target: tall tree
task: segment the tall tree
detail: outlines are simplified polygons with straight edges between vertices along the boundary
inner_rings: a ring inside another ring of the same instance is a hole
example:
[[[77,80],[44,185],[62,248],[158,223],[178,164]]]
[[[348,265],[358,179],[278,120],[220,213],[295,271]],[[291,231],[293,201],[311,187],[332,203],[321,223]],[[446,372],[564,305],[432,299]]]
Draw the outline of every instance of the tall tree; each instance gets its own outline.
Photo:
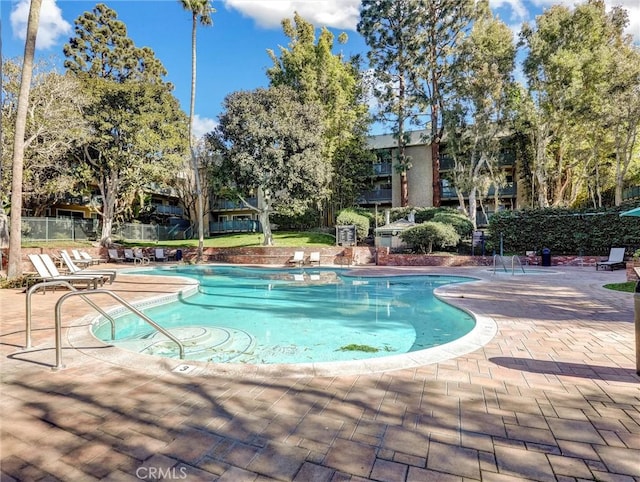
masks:
[[[333,54],[335,37],[328,29],[322,28],[316,40],[315,27],[296,12],[293,19],[282,20],[283,31],[290,40],[288,47],[280,47],[279,57],[272,49],[267,51],[274,65],[266,71],[272,86],[287,85],[298,93],[302,101],[318,103],[322,108],[325,140],[323,157],[332,170],[331,185],[326,187],[327,195],[332,196],[334,206],[339,204],[337,194],[344,196],[350,191],[345,185],[354,182],[341,175],[347,171],[355,174],[362,171],[367,159],[364,153],[366,149],[366,132],[369,121],[368,109],[362,97],[362,82],[356,60],[349,61],[340,54]],[[347,36],[343,33],[338,38],[339,43],[347,43]],[[369,161],[367,168],[371,166]]]
[[[330,172],[328,164],[322,161],[323,143],[322,109],[319,104],[301,101],[295,91],[285,86],[229,94],[224,100],[224,112],[220,115],[219,124],[211,137],[225,163],[225,170],[232,176],[239,193],[250,192],[259,197],[258,207],[250,205],[241,194],[240,198],[249,209],[257,210],[262,227],[265,246],[273,245],[273,240],[269,218],[270,214],[280,206],[306,205],[314,201],[327,182]]]
[[[111,232],[115,219],[127,212],[135,195],[140,193],[146,183],[164,181],[181,165],[186,149],[187,120],[171,92],[173,87],[161,78],[167,72],[148,47],[138,48],[127,36],[126,25],[117,19],[116,12],[101,3],[90,12],[86,12],[75,21],[75,35],[63,49],[66,56],[65,66],[81,80],[91,100],[84,113],[91,124],[93,136],[76,154],[86,170],[88,182],[97,182],[102,196],[102,205],[99,209],[102,219],[101,245],[111,244]]]
[[[454,161],[453,181],[458,193],[460,207],[464,209],[464,197],[468,198],[469,205],[467,214],[476,228],[476,209],[478,198],[482,199],[492,185],[496,196],[502,183],[499,156],[505,131],[511,128],[512,97],[515,91],[513,76],[516,50],[511,30],[492,15],[487,0],[480,0],[477,4],[477,18],[469,35],[461,44],[457,55],[450,68],[454,74],[451,86],[452,97],[444,121],[445,128],[448,133],[447,151]]]
[[[535,154],[533,169],[539,207],[571,205],[585,173],[597,174],[599,178],[608,168],[609,161],[600,148],[591,150],[595,155],[585,156],[575,150],[581,145],[585,132],[595,133],[604,142],[622,132],[619,142],[613,141],[616,173],[611,185],[616,185],[620,202],[626,162],[631,160],[633,149],[629,152],[626,146],[632,146],[638,129],[637,93],[638,89],[638,50],[623,33],[627,20],[626,12],[619,7],[607,12],[604,0],[591,0],[572,9],[555,5],[536,18],[536,28],[526,25],[522,29],[521,40],[528,50],[524,63],[524,71],[527,79],[528,97],[522,116],[532,128]],[[593,169],[586,170],[585,161],[594,163]],[[603,183],[598,179],[598,190]]]
[[[416,67],[418,63],[419,47],[415,33],[420,23],[418,12],[418,0],[363,0],[361,4],[360,17],[357,30],[364,38],[369,48],[368,59],[373,72],[374,80],[372,87],[373,93],[379,104],[379,110],[375,116],[378,121],[392,124],[392,131],[397,141],[397,151],[395,168],[400,176],[400,206],[407,206],[409,202],[407,171],[411,169],[411,159],[406,153],[408,140],[407,127],[411,124],[417,125],[420,112],[415,90]]]
[[[418,90],[422,108],[429,112],[430,137],[429,141],[431,146],[433,206],[438,207],[441,202],[440,157],[440,146],[444,132],[443,116],[446,109],[447,95],[453,78],[449,64],[455,56],[456,50],[469,28],[473,20],[475,0],[421,0],[419,4],[417,16],[420,20],[420,26],[416,34],[416,40],[421,47],[420,55],[416,65],[419,70],[418,78],[415,82],[420,86]]]
[[[12,167],[11,212],[10,225],[9,258],[7,272],[8,278],[14,278],[22,275],[21,235],[22,188],[26,121],[29,104],[29,95],[33,69],[37,34],[42,0],[31,0],[28,19],[22,70],[15,125]]]
[[[23,170],[23,207],[32,211],[35,216],[42,216],[45,209],[59,201],[68,193],[75,192],[78,180],[69,153],[76,146],[80,145],[86,140],[88,133],[88,125],[81,112],[87,103],[79,82],[72,74],[61,75],[47,62],[38,62],[34,67],[30,92],[30,107],[25,130],[25,150]],[[13,149],[9,143],[7,133],[13,137],[21,70],[21,63],[17,60],[4,60],[3,65],[2,90],[3,94],[2,115],[3,132],[2,161],[3,167],[10,166]],[[9,193],[10,177],[0,180],[0,191]]]
[[[193,125],[195,114],[196,82],[196,54],[197,26],[198,22],[204,26],[210,26],[213,24],[212,15],[216,11],[211,5],[210,0],[179,0],[184,9],[190,12],[192,17],[191,42],[191,61],[192,59],[190,108],[189,119],[189,145],[193,168],[193,174],[195,183],[197,202],[196,214],[198,225],[198,241],[197,262],[202,260],[204,241],[204,196],[200,173],[200,168],[194,145],[193,132]]]

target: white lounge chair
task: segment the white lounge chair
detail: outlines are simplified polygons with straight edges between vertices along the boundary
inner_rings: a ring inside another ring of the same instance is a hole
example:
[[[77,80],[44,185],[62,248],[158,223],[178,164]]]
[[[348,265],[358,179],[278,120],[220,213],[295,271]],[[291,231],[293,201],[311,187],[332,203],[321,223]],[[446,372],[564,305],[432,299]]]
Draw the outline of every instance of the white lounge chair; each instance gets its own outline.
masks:
[[[310,265],[314,265],[314,264],[319,266],[320,264],[320,252],[311,252],[309,257],[308,262]]]
[[[61,254],[62,258],[68,269],[70,274],[87,275],[91,275],[102,276],[109,281],[109,284],[112,284],[116,277],[117,270],[109,270],[81,268],[77,266],[66,251],[62,249]]]
[[[32,264],[36,270],[40,279],[43,281],[66,281],[71,284],[80,283],[85,284],[87,288],[92,287],[97,288],[100,278],[75,275],[61,275],[55,266],[52,259],[47,255],[29,254],[28,256]],[[52,265],[54,271],[49,271]]]
[[[301,266],[304,262],[304,252],[302,251],[296,251],[295,253],[294,251],[294,256],[288,260],[288,264],[296,265],[297,266]]]
[[[613,270],[620,268],[623,269],[627,266],[624,260],[625,252],[625,248],[611,248],[608,259],[605,261],[596,262],[596,269],[599,270],[601,269],[606,270],[606,269]]]
[[[131,249],[124,249],[124,261],[126,262],[130,262],[135,264],[136,260],[135,255],[134,257],[133,250]]]
[[[82,267],[87,267],[94,263],[91,260],[83,259],[77,249],[72,249],[71,252],[77,264]]]
[[[85,251],[78,251],[80,258],[80,259],[84,260],[89,261],[93,264],[99,264],[105,262],[105,260],[101,258],[95,258]],[[73,254],[73,249],[72,252]]]

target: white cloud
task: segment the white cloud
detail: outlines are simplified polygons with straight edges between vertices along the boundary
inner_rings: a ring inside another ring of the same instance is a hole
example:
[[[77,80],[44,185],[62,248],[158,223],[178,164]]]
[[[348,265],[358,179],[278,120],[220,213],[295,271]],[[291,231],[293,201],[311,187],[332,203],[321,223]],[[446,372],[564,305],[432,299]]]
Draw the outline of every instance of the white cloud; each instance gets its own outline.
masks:
[[[41,8],[37,38],[36,43],[36,48],[41,49],[48,49],[56,45],[60,37],[68,35],[71,31],[71,25],[62,18],[62,13],[55,0],[43,0]],[[10,18],[11,25],[15,36],[23,40],[26,38],[27,23],[28,19],[30,0],[20,0],[14,7],[11,13]]]
[[[244,15],[253,19],[260,26],[266,28],[279,28],[283,18],[293,18],[294,12],[298,12],[303,18],[317,27],[329,27],[348,30],[355,30],[359,17],[360,0],[228,0],[224,0],[225,5],[240,12]]]
[[[218,124],[215,120],[208,118],[201,118],[197,113],[194,117],[193,132],[193,136],[197,139],[201,139],[206,134],[214,130],[214,129]]]

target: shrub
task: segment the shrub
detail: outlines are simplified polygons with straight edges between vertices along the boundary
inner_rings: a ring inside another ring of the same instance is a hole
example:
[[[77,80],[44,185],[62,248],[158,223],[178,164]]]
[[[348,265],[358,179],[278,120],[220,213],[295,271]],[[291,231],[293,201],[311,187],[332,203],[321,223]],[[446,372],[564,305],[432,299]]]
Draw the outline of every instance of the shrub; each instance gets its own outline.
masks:
[[[575,210],[563,208],[531,209],[519,211],[502,211],[493,215],[489,223],[489,235],[494,246],[499,246],[501,234],[505,252],[522,253],[529,250],[539,250],[546,247],[556,254],[607,255],[611,247],[625,247],[629,255],[640,246],[640,223],[638,218],[619,217],[619,213],[631,207],[597,211]]]
[[[362,240],[367,237],[369,233],[370,223],[369,218],[351,209],[342,210],[337,217],[336,225],[342,226],[347,225],[356,225],[357,236],[358,240]]]
[[[473,230],[473,224],[466,215],[457,212],[439,211],[434,215],[432,220],[435,222],[439,222],[453,226],[460,237],[462,239],[471,237]]]
[[[400,238],[414,251],[424,253],[431,253],[434,247],[456,246],[459,242],[461,238],[452,225],[433,221],[429,221],[408,229],[400,234]]]

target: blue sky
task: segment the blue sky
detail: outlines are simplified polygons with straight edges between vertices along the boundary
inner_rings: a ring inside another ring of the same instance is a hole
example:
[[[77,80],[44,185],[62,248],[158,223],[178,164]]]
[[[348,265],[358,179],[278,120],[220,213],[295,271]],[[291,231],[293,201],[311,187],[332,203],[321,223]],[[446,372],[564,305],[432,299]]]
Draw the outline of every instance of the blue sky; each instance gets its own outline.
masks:
[[[349,43],[336,46],[346,57],[367,51],[366,45],[355,30],[360,0],[216,0],[211,3],[217,11],[213,16],[214,26],[198,29],[196,120],[195,133],[202,134],[212,129],[221,110],[224,97],[233,91],[248,90],[267,85],[266,71],[272,64],[266,49],[278,50],[279,46],[286,46],[288,39],[283,35],[280,22],[284,18],[292,18],[295,10],[317,27],[326,26],[336,33],[345,32],[349,35]],[[116,11],[119,19],[126,24],[129,36],[138,47],[147,46],[152,49],[168,71],[166,79],[175,85],[174,92],[186,113],[189,109],[191,70],[191,18],[177,0],[108,0],[103,2]],[[62,47],[73,34],[74,20],[85,11],[91,10],[97,3],[78,0],[43,0],[38,39],[37,56],[63,60]],[[2,55],[9,58],[22,56],[29,0],[0,0],[2,28]],[[564,3],[572,7],[576,2],[572,0],[491,0],[490,4],[497,15],[517,33],[524,21],[532,22],[544,9],[553,4]],[[640,42],[640,2],[636,0],[607,1],[607,5],[621,5],[629,11],[631,22],[629,32]]]

